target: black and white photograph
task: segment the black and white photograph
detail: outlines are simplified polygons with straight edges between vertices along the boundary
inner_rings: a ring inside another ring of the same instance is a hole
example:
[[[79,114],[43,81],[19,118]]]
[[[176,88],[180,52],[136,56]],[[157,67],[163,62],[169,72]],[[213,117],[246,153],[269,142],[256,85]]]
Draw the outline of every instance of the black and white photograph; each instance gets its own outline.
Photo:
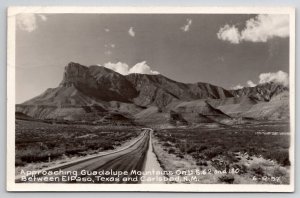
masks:
[[[295,10],[291,8],[196,8],[132,7],[122,8],[20,7],[11,7],[8,11],[8,80],[7,183],[9,191],[159,191],[184,192],[197,191],[220,192],[224,191],[239,192],[292,192],[294,188],[295,85]]]

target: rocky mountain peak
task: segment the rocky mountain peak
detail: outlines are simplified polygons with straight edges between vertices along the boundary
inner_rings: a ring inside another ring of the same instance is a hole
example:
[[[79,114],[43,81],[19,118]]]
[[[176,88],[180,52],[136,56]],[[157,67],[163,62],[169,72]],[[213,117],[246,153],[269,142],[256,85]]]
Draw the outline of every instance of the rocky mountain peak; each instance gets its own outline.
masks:
[[[66,87],[71,86],[75,84],[76,85],[78,81],[82,81],[86,80],[89,76],[88,75],[88,67],[82,65],[78,63],[71,62],[65,66],[63,78],[62,83],[61,81],[60,86],[64,86]]]

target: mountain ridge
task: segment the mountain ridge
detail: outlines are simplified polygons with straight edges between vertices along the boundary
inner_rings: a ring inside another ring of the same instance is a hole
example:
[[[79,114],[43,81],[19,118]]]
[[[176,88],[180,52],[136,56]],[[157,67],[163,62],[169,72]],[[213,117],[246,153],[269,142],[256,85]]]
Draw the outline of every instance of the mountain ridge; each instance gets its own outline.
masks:
[[[184,119],[186,117],[187,123],[206,121],[210,121],[221,122],[232,119],[236,116],[247,115],[247,111],[251,111],[251,116],[255,117],[256,108],[252,109],[255,105],[270,102],[270,108],[280,108],[280,105],[287,105],[281,100],[272,101],[273,97],[288,92],[288,88],[274,83],[261,84],[254,87],[245,88],[238,90],[227,90],[221,87],[206,83],[201,82],[193,83],[181,83],[161,75],[136,74],[122,75],[103,66],[92,65],[88,67],[78,63],[70,62],[65,68],[63,78],[58,87],[49,89],[34,98],[16,106],[16,112],[22,113],[33,118],[44,119],[61,119],[80,120],[85,119],[89,120],[98,119],[113,112],[143,121],[144,115],[147,115],[147,120],[161,115],[163,120],[171,120],[171,123],[177,123],[176,118]],[[144,111],[148,113],[140,113],[151,107],[158,107],[155,110]],[[281,117],[286,117],[286,108],[283,108],[285,113],[279,113]],[[267,110],[274,114],[275,110]],[[178,111],[178,105],[183,107]],[[269,115],[262,113],[266,118]],[[232,112],[233,108],[236,112]]]

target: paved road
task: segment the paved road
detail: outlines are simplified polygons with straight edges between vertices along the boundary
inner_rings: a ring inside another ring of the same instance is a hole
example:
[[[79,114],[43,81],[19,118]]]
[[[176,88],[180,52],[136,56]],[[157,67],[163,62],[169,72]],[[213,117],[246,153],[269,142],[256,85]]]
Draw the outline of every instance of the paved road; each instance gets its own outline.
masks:
[[[100,156],[71,163],[47,170],[54,171],[58,170],[65,171],[77,171],[79,177],[83,179],[87,176],[80,176],[80,173],[82,170],[91,171],[120,171],[124,172],[125,171],[131,172],[132,170],[143,171],[145,164],[145,160],[149,144],[150,133],[153,129],[144,128],[141,137],[135,143],[130,146],[118,151],[114,151],[110,153]],[[140,183],[139,176],[134,175],[130,177],[138,179],[134,181],[123,181],[122,178],[127,176],[122,175],[122,176],[106,176],[102,177],[101,181],[94,176],[88,176],[93,178],[93,182],[98,183]],[[106,177],[112,179],[112,177],[116,179],[112,181],[102,181]],[[84,183],[81,181],[68,181],[64,183],[70,183],[74,182],[79,183]],[[38,175],[35,177],[49,177],[51,176],[44,176]],[[34,183],[48,183],[44,181],[42,182],[37,182],[33,182]],[[119,177],[120,181],[119,181],[115,178]],[[17,179],[16,182],[22,182]],[[60,182],[51,182],[54,183],[62,183]]]

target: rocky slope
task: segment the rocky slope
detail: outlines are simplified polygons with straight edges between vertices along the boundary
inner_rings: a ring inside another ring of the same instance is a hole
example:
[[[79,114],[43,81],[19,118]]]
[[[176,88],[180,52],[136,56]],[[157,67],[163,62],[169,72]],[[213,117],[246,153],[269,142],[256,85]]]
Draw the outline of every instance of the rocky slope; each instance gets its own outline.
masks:
[[[127,76],[126,75],[126,79],[131,82],[139,93],[137,97],[134,99],[134,103],[142,106],[146,106],[153,105],[163,108],[169,104],[173,102],[180,101],[188,101],[200,99],[206,99],[210,98],[219,99],[230,97],[233,97],[232,93],[222,88],[206,83],[185,84],[171,80],[162,75],[155,75],[135,74],[131,74]]]

